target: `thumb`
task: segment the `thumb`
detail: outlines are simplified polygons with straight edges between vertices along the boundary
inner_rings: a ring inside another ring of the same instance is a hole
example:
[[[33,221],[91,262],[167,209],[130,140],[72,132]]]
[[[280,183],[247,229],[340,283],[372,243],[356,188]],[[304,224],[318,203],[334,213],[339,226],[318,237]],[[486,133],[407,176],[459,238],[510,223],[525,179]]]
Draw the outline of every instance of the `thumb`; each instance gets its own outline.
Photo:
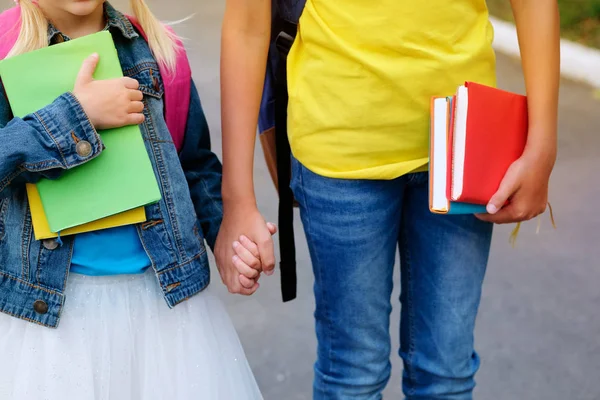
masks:
[[[93,75],[99,61],[99,57],[97,53],[92,54],[92,55],[85,59],[79,72],[76,81],[75,85],[76,87],[82,84],[89,83],[93,81]]]
[[[267,225],[267,227],[271,235],[275,235],[277,233],[277,229],[278,230],[276,225],[272,223],[268,222]]]
[[[504,207],[507,202],[518,189],[518,181],[517,176],[519,175],[515,173],[514,174],[510,168],[509,170],[503,179],[497,191],[490,200],[487,205],[486,210],[489,214],[495,214]]]
[[[272,275],[275,264],[274,245],[273,241],[270,236],[259,240],[258,243],[260,257],[263,271],[268,275]]]

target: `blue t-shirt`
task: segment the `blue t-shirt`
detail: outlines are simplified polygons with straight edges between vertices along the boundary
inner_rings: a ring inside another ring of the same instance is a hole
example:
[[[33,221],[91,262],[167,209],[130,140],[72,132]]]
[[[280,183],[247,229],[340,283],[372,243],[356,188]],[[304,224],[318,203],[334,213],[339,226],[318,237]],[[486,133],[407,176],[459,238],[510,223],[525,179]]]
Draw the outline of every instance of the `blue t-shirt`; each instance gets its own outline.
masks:
[[[80,234],[75,237],[74,251],[71,264],[71,272],[87,275],[98,276],[142,273],[152,264],[142,244],[135,226],[131,225],[104,230]]]

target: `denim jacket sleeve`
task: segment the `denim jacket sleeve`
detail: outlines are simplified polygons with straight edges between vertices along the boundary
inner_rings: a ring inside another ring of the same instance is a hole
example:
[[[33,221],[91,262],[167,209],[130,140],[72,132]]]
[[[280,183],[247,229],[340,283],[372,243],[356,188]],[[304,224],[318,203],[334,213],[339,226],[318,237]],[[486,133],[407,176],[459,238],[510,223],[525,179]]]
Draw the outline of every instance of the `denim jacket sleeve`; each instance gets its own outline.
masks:
[[[21,185],[28,182],[34,183],[43,177],[51,178],[57,178],[62,170],[70,169],[94,158],[102,151],[103,145],[99,136],[92,125],[78,100],[71,93],[66,93],[57,98],[53,103],[34,113],[28,115],[23,118],[13,118],[8,101],[5,95],[3,87],[0,83],[0,198],[8,197],[15,185]],[[90,154],[80,155],[77,151],[77,142],[86,141],[92,146]]]
[[[217,156],[211,150],[211,143],[208,125],[201,105],[199,95],[194,83],[192,81],[191,90],[191,98],[185,137],[182,149],[180,153],[180,159],[188,184],[194,206],[206,240],[210,247],[214,250],[215,241],[221,224],[223,212],[221,192],[222,166]]]

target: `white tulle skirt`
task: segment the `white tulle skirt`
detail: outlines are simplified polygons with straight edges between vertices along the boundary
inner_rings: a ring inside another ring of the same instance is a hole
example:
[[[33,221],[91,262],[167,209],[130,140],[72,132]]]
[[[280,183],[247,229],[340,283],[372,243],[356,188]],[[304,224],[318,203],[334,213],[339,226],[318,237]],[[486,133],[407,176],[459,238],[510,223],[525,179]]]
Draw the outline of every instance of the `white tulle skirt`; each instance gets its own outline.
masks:
[[[154,274],[150,272],[142,275],[107,277],[90,277],[72,274],[68,281],[65,306],[58,329],[46,328],[5,315],[0,314],[0,400],[253,400],[262,398],[234,328],[221,301],[207,290],[178,305],[173,309],[168,308],[161,294]]]

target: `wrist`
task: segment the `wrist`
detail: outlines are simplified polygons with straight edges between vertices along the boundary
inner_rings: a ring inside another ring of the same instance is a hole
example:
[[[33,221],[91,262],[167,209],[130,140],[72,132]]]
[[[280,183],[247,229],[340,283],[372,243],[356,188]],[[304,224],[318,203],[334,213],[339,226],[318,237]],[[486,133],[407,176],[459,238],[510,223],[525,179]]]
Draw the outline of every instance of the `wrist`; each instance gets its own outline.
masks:
[[[523,158],[529,161],[530,165],[535,167],[539,171],[546,171],[549,176],[556,162],[557,153],[556,146],[546,143],[528,143],[523,154]]]
[[[242,210],[249,211],[257,209],[257,204],[256,199],[253,193],[232,192],[224,189],[222,191],[222,195],[224,211],[227,212],[232,209]]]
[[[542,163],[546,165],[554,165],[557,157],[557,147],[547,143],[527,143],[523,155],[523,157],[535,160]]]
[[[556,124],[539,124],[534,126],[529,127],[527,140],[525,148],[525,152],[536,153],[541,155],[545,154],[551,156],[555,156],[557,151],[557,129]]]

